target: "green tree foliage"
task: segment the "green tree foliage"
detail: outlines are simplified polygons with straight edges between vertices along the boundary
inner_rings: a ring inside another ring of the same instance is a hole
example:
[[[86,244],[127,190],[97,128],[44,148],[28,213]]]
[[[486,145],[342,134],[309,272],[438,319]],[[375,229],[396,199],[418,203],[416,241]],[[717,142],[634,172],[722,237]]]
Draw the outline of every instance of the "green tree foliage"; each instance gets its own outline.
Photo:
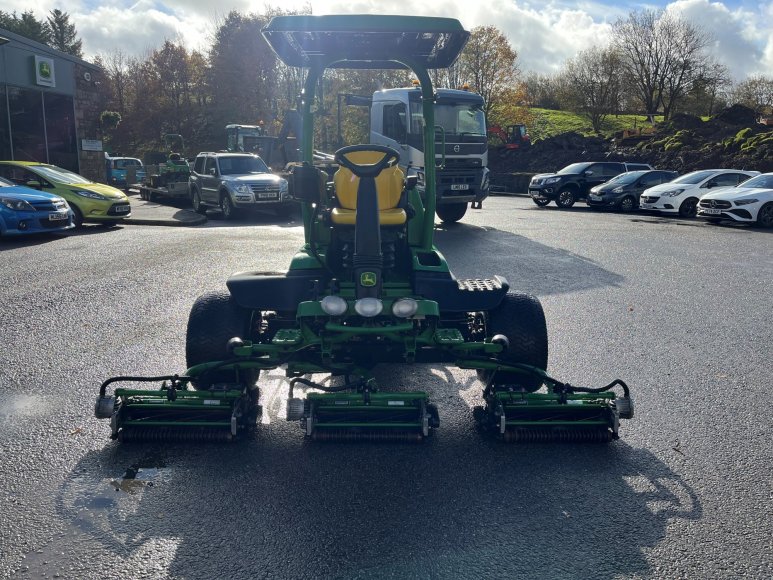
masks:
[[[56,49],[80,58],[83,56],[82,49],[82,41],[78,37],[76,27],[69,21],[69,14],[58,9],[52,9],[47,20],[47,24],[50,31],[50,46]]]
[[[261,121],[271,122],[277,113],[275,105],[277,59],[260,32],[269,20],[266,16],[254,14],[246,16],[231,10],[216,32],[209,57],[210,65],[208,73],[209,90],[212,100],[209,112],[210,121],[223,132],[226,124],[231,123],[257,124]]]
[[[0,27],[12,32],[43,44],[50,44],[51,40],[51,31],[47,23],[36,18],[31,9],[18,16],[15,11],[11,13],[0,11]]]

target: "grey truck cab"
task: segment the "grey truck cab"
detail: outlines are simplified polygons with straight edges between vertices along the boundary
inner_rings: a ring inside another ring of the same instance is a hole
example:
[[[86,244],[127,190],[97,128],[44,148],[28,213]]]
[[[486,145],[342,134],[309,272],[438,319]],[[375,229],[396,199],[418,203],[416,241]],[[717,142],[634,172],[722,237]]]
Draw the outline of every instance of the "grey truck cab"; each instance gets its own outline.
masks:
[[[288,182],[283,178],[273,174],[261,158],[254,154],[225,152],[202,152],[196,157],[190,177],[190,194],[194,210],[199,213],[205,213],[208,207],[219,207],[224,219],[231,219],[241,212],[258,209],[274,209],[281,214],[287,214],[292,208],[288,193]]]

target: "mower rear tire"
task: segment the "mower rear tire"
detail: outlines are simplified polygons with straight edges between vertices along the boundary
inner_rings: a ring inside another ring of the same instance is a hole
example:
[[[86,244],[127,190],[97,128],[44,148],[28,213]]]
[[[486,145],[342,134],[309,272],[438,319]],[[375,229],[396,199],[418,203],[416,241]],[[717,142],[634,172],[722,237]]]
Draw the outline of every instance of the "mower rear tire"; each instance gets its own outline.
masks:
[[[189,368],[202,363],[225,360],[233,357],[228,348],[228,341],[235,336],[249,341],[252,316],[250,311],[239,306],[228,292],[212,292],[200,296],[194,303],[189,316],[186,337],[186,363]],[[206,388],[213,383],[233,381],[234,373],[229,370],[207,372],[207,385],[195,384],[198,389]],[[251,369],[240,372],[243,385],[248,388],[254,387],[259,375],[259,369]]]
[[[436,205],[436,213],[441,220],[445,223],[454,223],[459,221],[466,213],[468,207],[466,202],[459,203],[453,203]]]
[[[498,334],[506,335],[510,346],[497,357],[504,363],[520,363],[543,369],[547,369],[548,355],[548,338],[546,322],[542,306],[536,297],[524,294],[508,293],[497,308],[489,312],[486,327],[486,333],[488,340]],[[494,386],[511,385],[522,387],[530,392],[536,391],[543,383],[539,377],[513,372],[498,371],[494,377]],[[478,378],[487,384],[491,377],[492,371],[478,370]]]

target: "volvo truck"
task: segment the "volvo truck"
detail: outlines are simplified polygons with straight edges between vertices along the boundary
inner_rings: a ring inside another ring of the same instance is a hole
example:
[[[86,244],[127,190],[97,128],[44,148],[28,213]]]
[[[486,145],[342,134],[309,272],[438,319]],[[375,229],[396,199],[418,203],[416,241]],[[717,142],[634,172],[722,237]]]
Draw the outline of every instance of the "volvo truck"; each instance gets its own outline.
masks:
[[[435,156],[437,187],[437,215],[443,222],[456,222],[464,216],[470,204],[478,208],[489,193],[489,179],[486,123],[483,98],[474,92],[451,89],[437,89],[435,107]],[[419,88],[396,88],[378,91],[373,94],[370,115],[370,143],[391,146],[400,152],[400,166],[408,176],[416,175],[420,191],[424,181],[424,118],[422,114],[422,96]]]

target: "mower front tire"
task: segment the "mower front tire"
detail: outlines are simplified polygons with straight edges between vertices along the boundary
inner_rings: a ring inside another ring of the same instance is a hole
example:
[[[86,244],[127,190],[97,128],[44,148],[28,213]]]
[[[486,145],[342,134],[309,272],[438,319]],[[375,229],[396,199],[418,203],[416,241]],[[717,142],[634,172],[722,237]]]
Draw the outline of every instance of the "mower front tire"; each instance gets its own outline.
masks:
[[[228,292],[211,292],[201,296],[195,301],[189,316],[186,337],[186,363],[189,368],[202,363],[225,360],[233,357],[228,348],[228,342],[231,338],[238,337],[246,340],[250,339],[251,312],[239,306]],[[206,385],[196,384],[197,389],[207,388],[209,384],[221,382],[233,382],[234,372],[230,370],[214,371],[206,374]],[[248,388],[254,387],[259,375],[259,369],[240,370],[241,382]]]
[[[526,294],[508,293],[497,308],[489,312],[486,327],[486,335],[489,340],[497,334],[506,335],[510,346],[497,358],[504,363],[517,363],[529,365],[543,370],[547,368],[548,356],[548,338],[546,322],[542,306],[537,298]],[[494,386],[512,385],[523,388],[530,392],[536,391],[543,383],[539,377],[513,372],[498,371],[494,377]],[[493,371],[479,370],[478,375],[481,381],[488,383]]]

